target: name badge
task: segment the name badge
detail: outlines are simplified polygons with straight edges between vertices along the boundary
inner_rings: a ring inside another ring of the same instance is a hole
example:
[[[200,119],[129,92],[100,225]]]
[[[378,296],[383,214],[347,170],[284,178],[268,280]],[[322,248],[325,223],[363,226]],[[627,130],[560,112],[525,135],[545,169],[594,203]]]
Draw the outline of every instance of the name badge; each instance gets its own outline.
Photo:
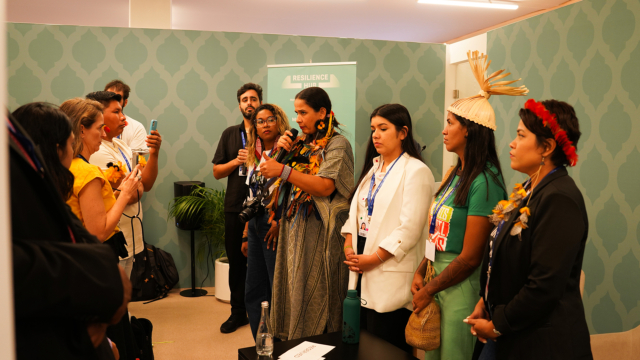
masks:
[[[359,236],[367,238],[368,230],[369,225],[366,220],[362,220],[360,223],[358,233]]]
[[[435,243],[430,241],[430,239],[427,239],[426,242],[425,252],[425,256],[428,260],[435,261],[435,257],[436,249]]]

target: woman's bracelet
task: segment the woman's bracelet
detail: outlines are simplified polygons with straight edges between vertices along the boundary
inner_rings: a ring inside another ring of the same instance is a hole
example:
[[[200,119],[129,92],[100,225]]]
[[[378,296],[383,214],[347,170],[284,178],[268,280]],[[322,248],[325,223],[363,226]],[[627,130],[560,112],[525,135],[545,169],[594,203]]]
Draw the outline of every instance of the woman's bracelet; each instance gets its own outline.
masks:
[[[382,263],[384,263],[384,260],[381,258],[377,252],[377,251],[376,249],[375,253],[381,262]]]
[[[353,249],[353,247],[351,245],[348,245],[344,246],[343,252],[344,250],[345,252],[347,248],[349,248]]]
[[[112,188],[112,191],[115,191],[113,192],[118,191],[122,191],[120,189],[116,189]]]
[[[291,173],[292,169],[291,167],[285,165],[284,167],[283,165],[283,169],[279,177],[285,181],[287,181]]]

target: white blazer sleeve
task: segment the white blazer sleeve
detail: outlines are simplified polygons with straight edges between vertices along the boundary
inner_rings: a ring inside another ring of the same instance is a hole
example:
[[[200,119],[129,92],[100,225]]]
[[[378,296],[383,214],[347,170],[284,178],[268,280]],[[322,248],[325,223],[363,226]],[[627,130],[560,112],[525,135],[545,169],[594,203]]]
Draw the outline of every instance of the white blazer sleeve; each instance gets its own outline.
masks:
[[[380,242],[379,246],[394,255],[395,261],[400,262],[409,251],[416,245],[418,241],[422,241],[421,237],[428,217],[428,212],[433,194],[434,180],[433,176],[429,168],[425,166],[407,168],[404,180],[403,197],[402,210],[400,214],[400,226],[395,229],[384,239]]]

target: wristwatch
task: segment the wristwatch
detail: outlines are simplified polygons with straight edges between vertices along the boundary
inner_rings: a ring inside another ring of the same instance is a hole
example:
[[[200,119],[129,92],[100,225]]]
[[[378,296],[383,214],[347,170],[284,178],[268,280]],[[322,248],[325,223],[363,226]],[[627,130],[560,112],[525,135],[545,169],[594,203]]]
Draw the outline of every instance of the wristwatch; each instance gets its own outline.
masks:
[[[497,336],[501,336],[502,334],[495,328],[494,327],[493,331]]]

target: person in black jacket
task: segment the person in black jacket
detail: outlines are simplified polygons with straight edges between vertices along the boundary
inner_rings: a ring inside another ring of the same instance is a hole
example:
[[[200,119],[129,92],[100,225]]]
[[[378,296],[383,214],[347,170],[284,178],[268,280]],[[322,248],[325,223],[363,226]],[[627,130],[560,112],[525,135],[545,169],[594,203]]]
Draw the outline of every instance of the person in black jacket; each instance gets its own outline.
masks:
[[[588,231],[588,219],[582,194],[566,170],[566,166],[574,166],[577,161],[576,146],[580,136],[579,125],[573,107],[566,103],[554,100],[538,102],[529,99],[521,110],[516,139],[510,144],[511,167],[531,177],[523,184],[517,184],[510,198],[498,204],[490,217],[496,226],[485,254],[481,279],[481,298],[472,314],[464,322],[471,325],[471,332],[481,341],[476,352],[481,359],[592,359],[589,334],[579,287],[581,270]]]
[[[63,200],[40,152],[23,128],[9,117],[6,121],[10,139],[10,166],[12,241],[16,345],[17,359],[114,359],[113,354],[105,337],[107,326],[117,322],[123,316],[130,298],[131,287],[123,269],[119,267],[113,251],[107,246],[99,244],[79,223]]]

